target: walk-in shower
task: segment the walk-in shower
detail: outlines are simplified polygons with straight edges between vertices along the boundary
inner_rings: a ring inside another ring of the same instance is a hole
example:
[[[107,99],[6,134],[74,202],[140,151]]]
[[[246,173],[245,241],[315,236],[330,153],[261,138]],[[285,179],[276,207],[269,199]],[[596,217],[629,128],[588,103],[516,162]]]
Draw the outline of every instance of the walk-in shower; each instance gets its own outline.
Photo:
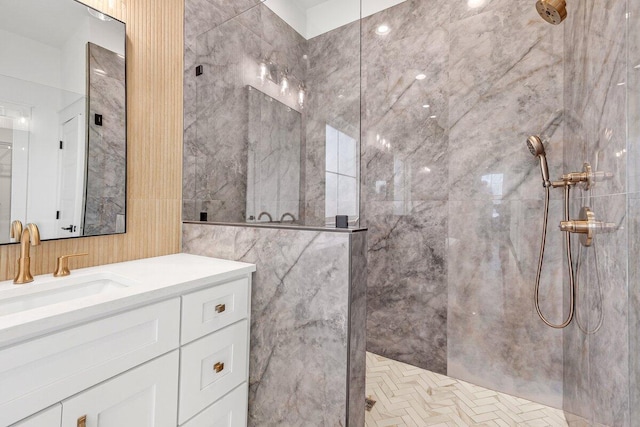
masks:
[[[232,245],[234,254],[260,254],[260,275],[273,280],[274,288],[256,282],[254,302],[260,304],[273,288],[297,295],[301,313],[320,306],[312,293],[315,264],[307,268],[306,227],[324,227],[335,214],[357,216],[367,231],[366,345],[370,353],[582,416],[594,424],[631,427],[631,403],[640,401],[640,388],[629,385],[631,376],[640,384],[640,339],[629,331],[640,330],[640,295],[629,296],[640,276],[640,119],[640,24],[640,2],[610,0],[540,0],[538,15],[534,0],[444,2],[435,0],[378,1],[270,0],[187,0],[185,30],[185,125],[184,216],[189,236],[200,238],[202,212],[210,222],[234,225],[214,225],[205,246],[221,251]],[[277,372],[252,389],[252,410],[299,416],[312,413],[300,393],[269,389],[270,384],[294,384],[296,372],[303,372],[299,389],[318,391],[317,382],[307,388],[311,374],[338,372],[332,367],[289,369],[289,362],[303,359],[297,352],[267,366]],[[308,273],[298,284],[274,259],[285,259]],[[296,335],[284,335],[289,346],[311,338],[295,328]],[[297,311],[288,309],[264,313],[278,320]],[[286,244],[264,235],[287,230]],[[548,223],[542,246],[539,238],[545,217]],[[567,327],[553,329],[537,318],[540,312],[551,325]],[[270,340],[255,360],[268,356]],[[383,2],[385,7],[366,14],[366,9]],[[605,233],[607,223],[616,223],[615,232]],[[339,8],[331,13],[320,13],[332,4]],[[304,102],[295,97],[303,83]],[[359,20],[347,21],[351,8]],[[260,362],[253,374],[268,364]]]

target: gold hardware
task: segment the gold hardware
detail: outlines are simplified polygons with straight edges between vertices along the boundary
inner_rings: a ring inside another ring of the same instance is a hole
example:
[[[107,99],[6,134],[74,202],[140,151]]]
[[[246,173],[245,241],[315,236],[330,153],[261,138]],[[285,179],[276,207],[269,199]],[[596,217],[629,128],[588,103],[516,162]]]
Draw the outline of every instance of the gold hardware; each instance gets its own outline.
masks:
[[[580,212],[579,220],[561,221],[560,226],[561,231],[580,234],[580,242],[582,245],[587,247],[592,245],[594,236],[597,231],[601,231],[605,232],[610,231],[614,231],[618,228],[615,223],[606,223],[601,221],[597,221],[594,214],[589,207],[583,207]]]
[[[59,277],[66,276],[70,275],[70,271],[68,265],[68,259],[74,257],[85,256],[89,253],[79,253],[75,254],[64,255],[57,258],[56,268],[54,273],[54,277]]]
[[[540,16],[546,21],[552,24],[557,25],[561,23],[567,16],[566,4],[565,0],[538,0],[536,4],[536,8]]]
[[[567,174],[562,174],[562,181],[572,184],[576,184],[578,183],[582,184],[582,190],[589,190],[593,184],[593,179],[594,175],[592,171],[591,165],[588,163],[584,163],[582,172],[574,172]]]
[[[217,373],[221,372],[224,368],[224,363],[219,362],[213,365],[215,366],[213,367],[216,373]]]
[[[86,427],[86,420],[87,416],[85,414],[77,419],[77,427]]]
[[[226,309],[226,305],[224,304],[218,304],[217,306],[216,304],[215,310],[217,313],[221,313],[225,311]]]
[[[15,220],[11,223],[10,234],[10,238],[15,239],[19,242],[22,234],[23,226],[21,221],[19,220]]]
[[[33,277],[30,271],[30,244],[34,246],[40,245],[40,236],[38,228],[35,224],[31,223],[26,225],[21,234],[20,243],[21,241],[21,253],[20,257],[16,262],[16,273],[14,279],[14,284],[25,284],[33,281]]]
[[[591,166],[588,162],[584,163],[582,172],[572,172],[567,174],[563,174],[560,180],[551,182],[551,187],[555,188],[578,185],[583,191],[587,191],[593,188],[594,185],[598,182],[612,179],[615,176],[609,172],[593,171]]]

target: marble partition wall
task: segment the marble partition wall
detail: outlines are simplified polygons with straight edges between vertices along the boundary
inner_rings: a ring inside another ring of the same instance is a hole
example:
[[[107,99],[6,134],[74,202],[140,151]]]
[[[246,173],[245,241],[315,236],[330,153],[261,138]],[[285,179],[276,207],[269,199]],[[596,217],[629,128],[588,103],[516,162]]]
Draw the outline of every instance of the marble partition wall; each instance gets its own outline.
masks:
[[[630,253],[630,246],[637,237],[637,211],[629,201],[634,198],[628,183],[632,181],[628,163],[637,162],[638,154],[636,139],[626,134],[639,119],[635,105],[626,103],[640,89],[634,74],[636,62],[629,62],[628,55],[638,56],[629,45],[629,35],[620,29],[627,20],[630,29],[636,27],[639,17],[629,13],[628,2],[621,0],[604,2],[576,1],[565,24],[565,114],[572,119],[566,121],[565,135],[566,139],[564,168],[568,171],[581,170],[583,162],[590,162],[597,171],[611,173],[611,179],[597,181],[590,192],[575,191],[572,206],[576,214],[582,206],[590,206],[599,220],[616,224],[618,230],[597,234],[593,247],[581,248],[583,259],[580,276],[577,310],[579,324],[575,322],[564,332],[564,406],[567,411],[580,414],[595,425],[627,426],[637,425],[638,419],[629,417],[630,369],[638,369],[629,365],[629,347],[635,336],[629,325],[637,314],[628,312],[639,308],[633,304],[632,277],[639,255]]]
[[[116,53],[92,43],[88,43],[88,133],[86,191],[84,226],[83,235],[88,236],[124,232],[124,217],[126,213],[126,126],[125,59]],[[94,114],[102,115],[102,125],[95,125]]]
[[[257,267],[252,286],[249,416],[249,426],[364,426],[365,333],[366,301],[366,232],[281,229],[270,227],[243,227],[185,223],[183,227],[183,252],[254,263]]]
[[[554,176],[561,173],[562,149],[563,65],[563,32],[541,20],[529,0],[496,0],[476,3],[411,0],[362,20],[363,67],[363,211],[369,233],[368,350],[392,358],[504,392],[557,406],[562,406],[562,334],[543,325],[533,308],[533,290],[542,222],[543,193],[538,163],[527,151],[525,141],[529,134],[546,133],[550,167]],[[543,308],[553,319],[559,318],[562,310],[561,242],[558,235],[550,233],[543,283]],[[551,217],[559,220],[561,209],[554,193]],[[376,34],[377,26],[386,24],[392,29],[387,35]]]

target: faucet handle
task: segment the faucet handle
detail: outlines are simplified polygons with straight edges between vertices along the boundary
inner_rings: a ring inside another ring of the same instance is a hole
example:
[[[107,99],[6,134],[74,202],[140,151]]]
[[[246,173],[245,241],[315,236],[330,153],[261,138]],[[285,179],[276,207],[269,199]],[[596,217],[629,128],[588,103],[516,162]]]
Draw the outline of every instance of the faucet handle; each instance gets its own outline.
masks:
[[[84,256],[88,255],[88,253],[79,253],[73,254],[63,255],[57,258],[56,268],[54,273],[54,277],[59,277],[66,276],[70,275],[70,271],[68,266],[68,262],[69,258],[75,257]]]

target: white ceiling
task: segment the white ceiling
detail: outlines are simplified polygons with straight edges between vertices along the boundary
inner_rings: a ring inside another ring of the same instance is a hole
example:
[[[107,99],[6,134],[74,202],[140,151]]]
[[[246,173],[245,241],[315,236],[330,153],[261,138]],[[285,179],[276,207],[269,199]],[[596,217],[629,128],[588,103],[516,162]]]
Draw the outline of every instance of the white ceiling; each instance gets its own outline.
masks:
[[[307,40],[355,21],[363,17],[369,16],[401,3],[407,0],[267,0],[263,3],[272,10]]]
[[[72,0],[61,1],[43,0],[0,0],[0,29],[17,34],[22,36],[57,48],[61,47],[78,28],[78,22],[89,17],[87,7]]]
[[[322,3],[326,2],[326,0],[298,0],[296,1],[300,4],[300,8],[306,10],[316,6]]]

